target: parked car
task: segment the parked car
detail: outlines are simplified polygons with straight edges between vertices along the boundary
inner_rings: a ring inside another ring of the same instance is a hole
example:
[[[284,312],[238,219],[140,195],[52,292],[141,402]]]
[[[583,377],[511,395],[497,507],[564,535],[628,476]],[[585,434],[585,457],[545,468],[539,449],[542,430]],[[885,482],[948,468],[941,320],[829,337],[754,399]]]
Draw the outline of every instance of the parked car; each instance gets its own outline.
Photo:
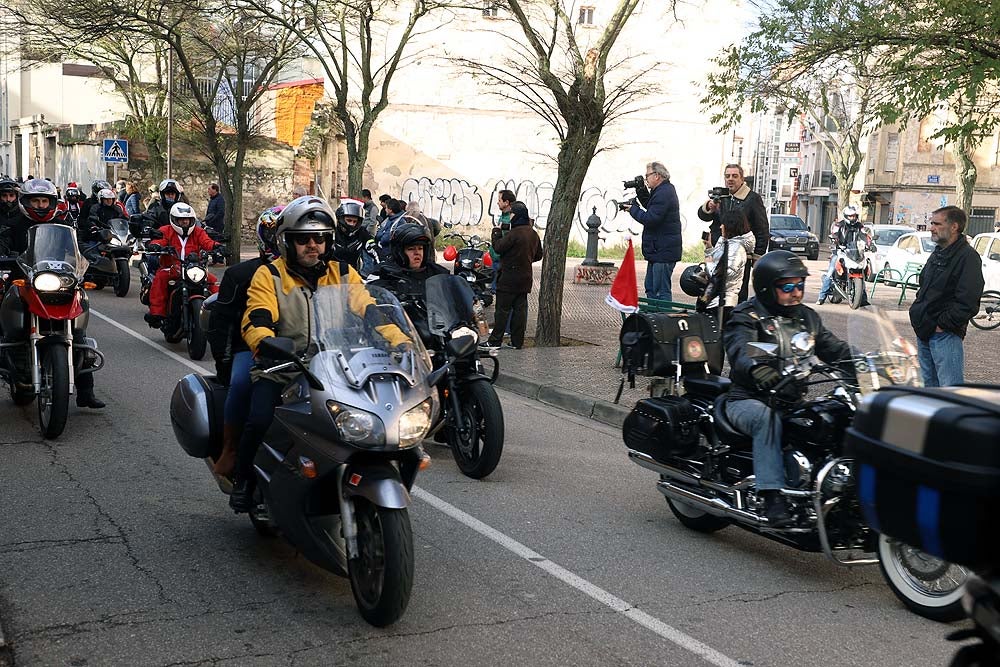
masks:
[[[978,234],[972,241],[973,248],[980,254],[982,260],[982,271],[985,283],[984,290],[1000,290],[1000,232]]]
[[[868,226],[872,239],[876,246],[875,250],[866,252],[866,256],[870,262],[874,272],[884,267],[887,254],[889,250],[901,236],[917,231],[913,227],[905,225],[875,224]],[[869,280],[875,276],[873,272]]]
[[[805,254],[809,260],[817,260],[819,253],[819,241],[816,235],[808,231],[806,224],[800,217],[794,215],[774,214],[769,216],[770,232],[770,237],[768,250],[788,250],[797,254]]]
[[[931,239],[931,234],[928,230],[915,232],[911,231],[898,237],[878,263],[873,262],[873,273],[886,268],[890,268],[902,274],[906,273],[906,267],[908,263],[917,264],[921,267],[925,264],[931,253],[936,249],[936,245]]]

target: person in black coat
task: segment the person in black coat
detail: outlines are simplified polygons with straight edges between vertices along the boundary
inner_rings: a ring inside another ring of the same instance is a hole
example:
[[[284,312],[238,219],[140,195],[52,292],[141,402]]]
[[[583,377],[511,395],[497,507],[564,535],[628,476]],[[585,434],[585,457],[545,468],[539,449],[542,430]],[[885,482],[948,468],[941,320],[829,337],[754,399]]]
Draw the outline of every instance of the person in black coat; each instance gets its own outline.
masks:
[[[502,265],[497,281],[497,287],[494,326],[484,348],[499,348],[509,319],[510,343],[515,350],[523,346],[527,322],[528,296],[533,286],[533,273],[532,264],[542,259],[543,251],[539,237],[533,228],[526,204],[516,200],[511,206],[510,230],[504,234],[500,227],[493,227],[491,239],[493,248],[500,258]]]
[[[957,385],[964,383],[964,354],[963,343],[969,321],[977,314],[984,287],[981,256],[967,242],[964,232],[967,222],[966,212],[955,206],[947,206],[933,211],[930,223],[931,237],[938,246],[928,259],[920,275],[918,292],[909,310],[910,321],[918,340],[918,353],[924,384],[929,387]]]
[[[743,211],[755,238],[753,256],[748,258],[748,269],[753,266],[753,260],[767,252],[770,234],[768,215],[761,196],[755,192],[746,184],[742,167],[737,164],[727,164],[724,171],[725,185],[729,192],[729,196],[718,199],[709,199],[698,211],[699,219],[710,222],[709,231],[711,241],[714,246],[721,234],[721,219],[723,214],[731,210],[739,209]],[[751,271],[747,270],[744,275],[744,282],[738,298],[741,302],[747,299]]]
[[[642,252],[647,264],[644,287],[647,298],[672,301],[672,275],[676,262],[681,260],[683,245],[678,196],[665,166],[658,162],[650,162],[646,168],[645,180],[651,193],[644,209],[633,199],[629,211],[631,217],[643,225],[642,242]]]
[[[220,192],[219,184],[213,183],[208,186],[208,191],[209,199],[206,214],[203,220],[204,226],[220,234],[224,233],[225,217],[225,206],[224,199]]]

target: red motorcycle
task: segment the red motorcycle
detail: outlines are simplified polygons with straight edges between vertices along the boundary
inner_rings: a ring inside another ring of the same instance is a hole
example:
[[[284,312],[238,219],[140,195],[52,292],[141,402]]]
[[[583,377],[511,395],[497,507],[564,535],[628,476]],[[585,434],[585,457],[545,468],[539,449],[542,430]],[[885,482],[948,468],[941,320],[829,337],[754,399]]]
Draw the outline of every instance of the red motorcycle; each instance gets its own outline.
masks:
[[[39,224],[28,229],[28,249],[20,255],[4,278],[6,289],[0,308],[0,375],[9,385],[12,399],[16,405],[26,405],[37,398],[40,431],[44,438],[56,438],[62,433],[67,419],[70,397],[75,391],[75,379],[82,374],[95,372],[104,366],[104,358],[93,339],[83,337],[90,314],[84,288],[94,285],[82,282],[88,263],[79,253],[74,228],[59,224]]]

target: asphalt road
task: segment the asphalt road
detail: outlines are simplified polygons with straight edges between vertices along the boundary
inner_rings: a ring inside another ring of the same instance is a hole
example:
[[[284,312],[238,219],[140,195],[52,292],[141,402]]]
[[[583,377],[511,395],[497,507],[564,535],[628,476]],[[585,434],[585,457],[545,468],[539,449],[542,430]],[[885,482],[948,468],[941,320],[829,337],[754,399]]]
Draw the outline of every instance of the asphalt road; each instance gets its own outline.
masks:
[[[427,445],[435,463],[419,477],[411,514],[416,549],[416,578],[410,605],[402,620],[388,629],[371,628],[357,615],[348,582],[317,569],[280,540],[260,539],[245,516],[232,515],[202,461],[187,457],[175,442],[168,419],[168,400],[175,381],[190,370],[182,346],[165,346],[159,333],[145,327],[136,298],[118,299],[106,290],[91,294],[92,308],[112,322],[93,316],[91,330],[109,359],[97,380],[98,394],[110,404],[103,412],[72,410],[65,434],[56,441],[43,441],[37,433],[35,408],[0,401],[0,613],[17,665],[435,665],[942,665],[954,649],[943,638],[952,628],[918,618],[899,605],[875,568],[841,569],[817,554],[802,554],[731,527],[708,537],[685,530],[670,514],[651,474],[627,462],[618,430],[503,393],[508,439],[499,469],[485,482],[463,478],[445,448]]]

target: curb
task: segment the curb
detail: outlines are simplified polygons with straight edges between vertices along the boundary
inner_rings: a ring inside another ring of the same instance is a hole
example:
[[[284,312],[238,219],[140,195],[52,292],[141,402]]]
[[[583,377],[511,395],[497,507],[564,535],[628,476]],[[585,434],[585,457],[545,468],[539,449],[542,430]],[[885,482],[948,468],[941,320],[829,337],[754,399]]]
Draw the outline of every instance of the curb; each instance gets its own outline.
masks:
[[[631,409],[610,402],[586,396],[572,390],[556,385],[547,384],[537,380],[501,371],[495,383],[497,387],[559,409],[613,426],[621,427],[625,418]]]

